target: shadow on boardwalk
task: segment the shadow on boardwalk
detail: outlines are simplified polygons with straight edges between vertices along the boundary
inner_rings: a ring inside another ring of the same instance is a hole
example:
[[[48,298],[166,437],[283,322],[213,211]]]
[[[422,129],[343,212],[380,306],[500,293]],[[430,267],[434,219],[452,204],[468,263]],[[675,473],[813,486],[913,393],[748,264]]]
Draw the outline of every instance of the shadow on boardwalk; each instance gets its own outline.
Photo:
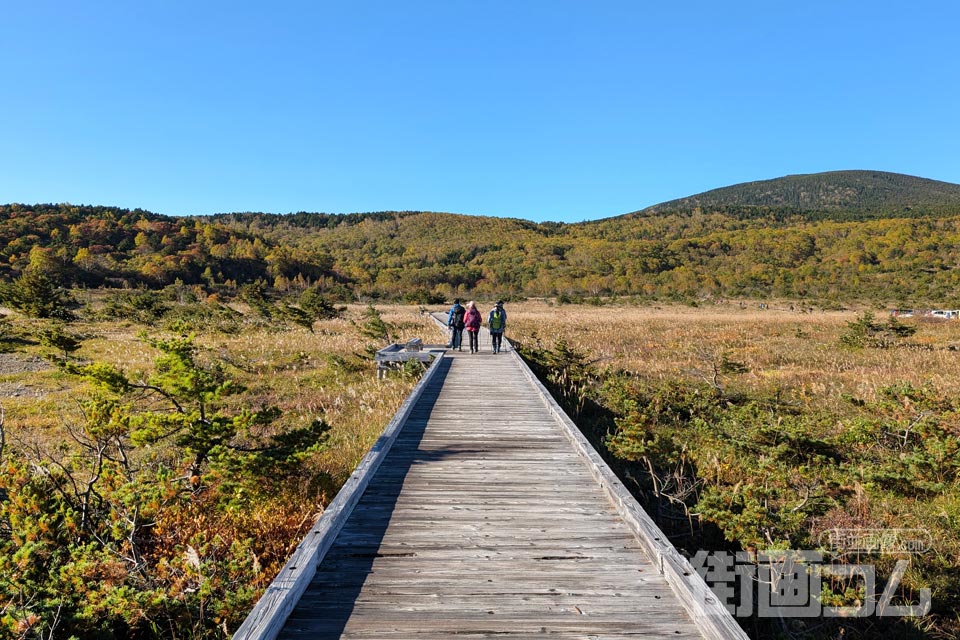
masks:
[[[314,580],[301,599],[299,609],[310,612],[309,618],[299,619],[296,613],[288,619],[282,637],[339,638],[343,633],[374,564],[379,558],[413,556],[414,552],[390,551],[382,549],[384,535],[390,525],[407,476],[413,467],[470,454],[475,452],[461,447],[445,447],[434,450],[421,450],[420,444],[451,366],[452,360],[444,359],[416,405],[379,471],[366,490],[334,544],[319,567]]]

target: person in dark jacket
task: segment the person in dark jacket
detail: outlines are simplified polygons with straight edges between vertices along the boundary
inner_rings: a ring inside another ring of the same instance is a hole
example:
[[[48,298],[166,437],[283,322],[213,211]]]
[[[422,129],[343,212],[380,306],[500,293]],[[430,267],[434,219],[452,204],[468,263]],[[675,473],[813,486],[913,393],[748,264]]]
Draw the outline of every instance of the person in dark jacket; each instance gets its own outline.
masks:
[[[493,351],[495,354],[501,351],[502,340],[506,325],[507,315],[503,307],[503,301],[497,301],[496,306],[491,311],[488,318],[488,328],[490,333]]]
[[[466,310],[460,303],[460,299],[456,298],[449,312],[447,325],[451,330],[451,337],[450,348],[462,351],[462,335],[465,324],[464,321]]]
[[[475,353],[479,352],[478,339],[479,331],[482,320],[481,315],[474,302],[470,301],[467,305],[467,310],[465,316],[465,327],[468,333],[471,353]]]

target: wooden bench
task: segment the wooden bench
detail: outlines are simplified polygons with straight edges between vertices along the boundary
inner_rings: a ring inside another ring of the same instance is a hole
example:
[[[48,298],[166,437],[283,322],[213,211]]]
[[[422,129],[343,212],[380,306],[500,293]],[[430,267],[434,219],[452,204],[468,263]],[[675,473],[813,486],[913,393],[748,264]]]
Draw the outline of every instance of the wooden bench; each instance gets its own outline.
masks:
[[[405,362],[415,360],[425,363],[429,363],[440,354],[444,352],[441,348],[425,348],[420,338],[415,338],[402,345],[394,343],[377,351],[374,358],[377,363],[377,371],[378,379],[383,379],[389,370],[402,367]]]

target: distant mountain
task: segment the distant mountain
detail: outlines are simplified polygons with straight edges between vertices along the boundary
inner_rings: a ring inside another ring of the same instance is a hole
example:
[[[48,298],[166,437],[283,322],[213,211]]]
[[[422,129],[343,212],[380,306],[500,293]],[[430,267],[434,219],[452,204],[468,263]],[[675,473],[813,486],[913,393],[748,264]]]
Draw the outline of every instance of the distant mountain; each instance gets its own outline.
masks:
[[[738,207],[756,207],[786,209],[807,212],[831,212],[884,214],[884,216],[907,215],[912,217],[918,213],[960,213],[960,185],[895,173],[856,170],[791,175],[775,179],[749,182],[716,189],[646,208],[641,213],[658,213],[699,208],[703,210],[728,209]]]

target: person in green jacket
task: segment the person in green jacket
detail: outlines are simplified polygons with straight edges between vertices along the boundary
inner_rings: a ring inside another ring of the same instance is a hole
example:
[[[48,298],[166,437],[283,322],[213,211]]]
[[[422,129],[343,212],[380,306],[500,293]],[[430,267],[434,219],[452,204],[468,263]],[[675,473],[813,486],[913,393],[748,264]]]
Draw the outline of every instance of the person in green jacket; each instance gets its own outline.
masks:
[[[506,325],[507,315],[503,307],[503,301],[497,301],[496,305],[491,311],[488,317],[488,327],[491,338],[493,350],[495,354],[500,352],[504,333]]]

